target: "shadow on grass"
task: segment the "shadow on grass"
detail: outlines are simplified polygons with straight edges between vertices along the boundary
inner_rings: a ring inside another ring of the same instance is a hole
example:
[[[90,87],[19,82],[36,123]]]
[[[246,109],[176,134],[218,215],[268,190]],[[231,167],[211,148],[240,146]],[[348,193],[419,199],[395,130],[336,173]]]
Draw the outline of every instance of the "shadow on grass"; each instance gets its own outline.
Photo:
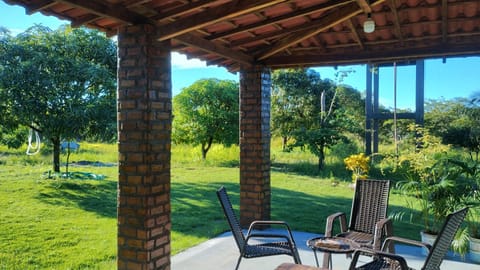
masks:
[[[225,186],[238,217],[239,213],[239,184],[225,183],[219,183],[191,185],[180,183],[174,183],[172,187],[172,229],[182,234],[203,237],[214,237],[223,232],[230,230],[215,192],[221,185]],[[313,195],[302,192],[273,187],[272,188],[271,220],[284,220],[291,226],[292,230],[316,233],[324,233],[326,218],[331,214],[338,212],[346,212],[348,221],[352,201],[350,198],[338,197],[333,194],[328,196]],[[407,236],[414,230],[418,236],[418,226],[404,223],[402,227],[407,226],[410,228],[403,228],[401,233],[396,235]],[[395,207],[394,211],[410,211],[401,207]],[[338,225],[336,225],[336,232],[338,232]]]
[[[115,218],[117,215],[116,209],[117,205],[117,183],[113,181],[99,180],[56,180],[51,182],[47,189],[45,189],[37,195],[37,199],[43,202],[54,205],[59,205],[69,207],[77,207],[86,211],[93,212],[101,216]]]
[[[274,160],[271,165],[271,170],[277,172],[287,173],[291,173],[296,175],[307,176],[313,176],[317,177],[326,178],[332,177],[340,181],[351,181],[351,173],[345,169],[345,165],[341,162],[330,162],[325,164],[323,169],[319,171],[318,164],[305,161],[302,161],[290,163],[275,162]]]

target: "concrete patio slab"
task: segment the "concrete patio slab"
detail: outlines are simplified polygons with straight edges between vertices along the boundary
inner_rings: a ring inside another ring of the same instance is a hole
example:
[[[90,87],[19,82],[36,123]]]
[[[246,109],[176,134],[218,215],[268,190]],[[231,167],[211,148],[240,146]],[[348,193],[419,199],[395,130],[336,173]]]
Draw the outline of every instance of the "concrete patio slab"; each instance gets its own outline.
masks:
[[[230,232],[227,232],[182,252],[172,257],[172,270],[189,270],[193,269],[208,270],[223,270],[234,269],[239,255],[238,249]],[[275,256],[250,259],[243,259],[238,270],[256,270],[275,269],[275,267],[284,262],[293,262],[292,256]],[[306,265],[316,265],[314,255],[311,249],[306,246],[306,241],[311,238],[323,235],[301,232],[293,232],[296,243],[297,243],[302,263]],[[425,257],[422,253],[420,248],[400,245],[396,247],[398,253],[405,257],[410,267],[418,269],[423,265]],[[441,270],[480,270],[480,265],[474,263],[469,261],[460,261],[460,257],[449,254],[441,265]],[[333,254],[332,257],[333,268],[339,270],[344,269],[348,269],[351,260],[347,258],[344,254]],[[322,253],[318,252],[318,257],[321,265],[323,257]],[[364,260],[369,260],[365,256]]]

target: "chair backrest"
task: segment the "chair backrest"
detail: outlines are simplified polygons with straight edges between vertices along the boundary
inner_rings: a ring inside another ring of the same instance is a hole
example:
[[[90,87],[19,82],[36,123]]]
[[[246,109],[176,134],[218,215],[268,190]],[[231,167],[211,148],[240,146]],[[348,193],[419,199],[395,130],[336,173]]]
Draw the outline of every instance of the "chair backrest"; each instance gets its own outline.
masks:
[[[422,268],[424,270],[438,270],[454,238],[456,233],[464,220],[466,215],[468,211],[468,208],[464,208],[448,215],[445,222],[434,243],[430,251]]]
[[[356,180],[354,199],[353,198],[350,217],[349,230],[358,231],[373,234],[374,232],[376,222],[387,217],[387,212],[389,196],[390,184],[390,180],[383,180],[365,179],[365,180]]]
[[[231,229],[233,236],[241,253],[245,242],[245,237],[237,217],[234,211],[230,200],[227,193],[226,188],[223,186],[218,189],[216,193],[222,207],[225,216]]]

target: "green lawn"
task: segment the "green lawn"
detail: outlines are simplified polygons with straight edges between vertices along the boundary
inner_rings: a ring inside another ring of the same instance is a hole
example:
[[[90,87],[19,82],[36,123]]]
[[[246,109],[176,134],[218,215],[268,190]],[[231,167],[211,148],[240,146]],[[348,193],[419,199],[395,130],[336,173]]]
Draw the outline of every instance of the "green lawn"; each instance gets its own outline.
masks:
[[[70,166],[70,172],[88,172],[106,176],[101,180],[84,180],[47,179],[43,174],[50,169],[50,155],[27,157],[23,153],[0,149],[0,269],[116,269],[116,192],[118,171],[116,166]],[[239,189],[238,149],[217,147],[210,152],[206,162],[200,160],[199,150],[186,147],[173,148],[172,161],[172,254],[176,253],[211,238],[228,229],[214,191],[223,184],[227,187],[234,205],[238,210]],[[284,153],[272,151],[272,219],[286,220],[294,230],[323,233],[326,216],[337,211],[349,212],[353,191],[348,185],[349,173],[337,171],[343,166],[333,159],[327,160],[329,164],[327,178],[304,172],[316,169],[315,158],[303,152]],[[71,155],[70,160],[78,162],[84,160],[108,163],[115,162],[117,157],[116,145],[100,145],[83,143],[80,152]],[[404,236],[417,237],[420,227],[405,223],[395,223],[396,234]],[[401,210],[406,206],[404,199],[392,191],[390,202],[390,212]],[[344,180],[337,186],[333,186],[332,181],[337,175]]]

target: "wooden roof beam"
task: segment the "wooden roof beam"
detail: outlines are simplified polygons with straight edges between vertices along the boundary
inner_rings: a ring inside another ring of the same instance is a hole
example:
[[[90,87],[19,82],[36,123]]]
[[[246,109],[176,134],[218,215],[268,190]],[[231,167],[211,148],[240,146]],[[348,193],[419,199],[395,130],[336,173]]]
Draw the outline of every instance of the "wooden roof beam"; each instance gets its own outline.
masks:
[[[367,13],[372,13],[372,10],[369,2],[371,1],[366,2],[368,1],[366,0],[356,0],[356,1],[358,5],[363,11],[364,13],[369,14]]]
[[[442,39],[443,43],[446,43],[447,41],[448,29],[448,5],[448,1],[446,0],[442,0],[441,12],[442,16]]]
[[[286,0],[245,0],[241,1],[236,1],[228,2],[219,6],[207,9],[203,12],[197,13],[191,16],[183,18],[162,26],[159,30],[159,35],[158,37],[161,41],[173,38],[184,34],[191,31],[196,30],[211,24],[229,19],[264,9],[270,6],[285,2]]]
[[[292,13],[275,17],[240,27],[231,30],[216,34],[211,35],[208,40],[212,40],[232,35],[251,30],[268,25],[274,24],[285,20],[294,18],[308,15],[317,12],[324,11],[330,9],[347,4],[354,0],[333,0],[326,3],[319,4],[302,10],[298,10]]]
[[[324,16],[317,20],[313,21],[309,24],[309,30],[303,31],[297,33],[293,33],[282,39],[277,42],[273,45],[271,49],[262,54],[258,58],[259,60],[263,60],[289,47],[313,36],[333,26],[351,18],[362,12],[356,3],[351,3],[328,14]],[[387,0],[376,0],[373,5],[377,5]]]
[[[95,21],[99,19],[100,17],[96,15],[92,14],[87,14],[89,15],[84,16],[81,18],[76,19],[71,21],[71,26],[75,28],[75,27],[79,27]]]
[[[401,29],[400,22],[396,5],[396,0],[389,0],[387,3],[393,14],[395,30],[395,32],[400,41],[401,46],[404,46],[404,40],[403,35]]]
[[[174,39],[178,42],[198,49],[206,52],[221,56],[221,57],[235,61],[245,65],[250,66],[254,63],[254,59],[252,56],[239,52],[218,44],[213,43],[195,35],[191,34],[185,34],[180,36],[176,36]]]
[[[405,61],[405,59],[414,59],[431,58],[449,56],[472,56],[480,54],[480,49],[475,43],[467,45],[442,45],[426,48],[409,48],[399,47],[395,50],[354,52],[338,54],[329,54],[286,56],[275,56],[264,61],[264,64],[270,67],[283,67],[295,65],[316,66],[338,65],[345,64],[361,64],[375,62],[382,62]]]
[[[173,9],[168,11],[159,13],[158,15],[152,18],[153,19],[158,21],[165,20],[169,20],[186,14],[196,10],[201,9],[215,2],[214,0],[199,0]]]
[[[259,55],[258,59],[263,60],[293,45],[311,37],[343,21],[347,20],[356,15],[362,12],[355,3],[352,3],[347,6],[330,13],[323,17],[308,24],[308,30],[292,33],[278,41],[273,45],[271,49]]]
[[[36,12],[40,11],[49,7],[56,4],[56,2],[51,0],[42,0],[35,2],[26,6],[26,13],[27,15],[31,15]]]
[[[357,30],[352,22],[352,20],[350,19],[346,21],[346,22],[348,26],[351,30],[354,40],[357,42],[361,49],[364,49],[364,45],[359,35]]]
[[[102,17],[108,17],[122,22],[128,24],[133,24],[144,23],[155,24],[155,22],[139,14],[130,11],[122,6],[118,5],[114,5],[96,1],[72,0],[57,0],[57,2],[62,2],[88,11]]]

